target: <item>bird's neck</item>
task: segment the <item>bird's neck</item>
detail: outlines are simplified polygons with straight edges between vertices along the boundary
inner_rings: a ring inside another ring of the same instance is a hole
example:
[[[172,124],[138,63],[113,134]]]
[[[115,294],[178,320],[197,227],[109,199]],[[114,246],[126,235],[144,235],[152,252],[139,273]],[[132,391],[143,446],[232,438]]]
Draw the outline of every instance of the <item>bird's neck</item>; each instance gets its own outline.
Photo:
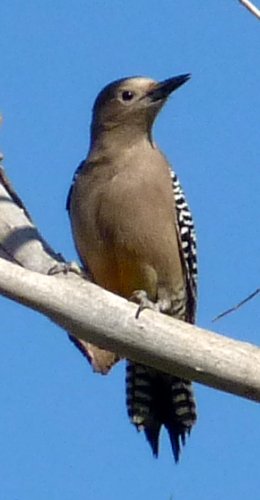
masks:
[[[99,127],[97,128],[92,126],[91,133],[90,154],[96,156],[96,154],[100,155],[101,153],[106,154],[110,151],[122,149],[128,149],[140,145],[144,145],[147,147],[154,147],[153,143],[151,131],[150,129],[144,129],[143,127],[133,126],[133,124],[121,124],[105,128]]]

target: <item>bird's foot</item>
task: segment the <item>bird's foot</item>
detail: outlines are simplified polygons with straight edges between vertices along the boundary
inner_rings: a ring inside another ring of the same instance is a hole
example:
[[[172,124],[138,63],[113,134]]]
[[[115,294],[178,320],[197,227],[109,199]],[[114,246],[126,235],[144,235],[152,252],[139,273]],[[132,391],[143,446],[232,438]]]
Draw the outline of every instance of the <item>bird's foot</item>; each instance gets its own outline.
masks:
[[[72,272],[80,276],[85,276],[84,270],[74,261],[70,261],[72,262],[59,262],[49,269],[48,274],[49,275],[54,275],[62,273],[63,274],[67,274],[70,272]]]
[[[134,291],[130,298],[130,301],[132,301],[138,304],[139,306],[135,315],[136,319],[139,317],[141,312],[145,309],[150,309],[154,311],[160,311],[159,306],[157,303],[155,303],[149,299],[148,300],[147,292],[144,290],[138,290]]]
[[[139,306],[136,313],[136,318],[138,318],[140,314],[144,309],[148,309],[170,315],[174,315],[175,310],[173,301],[168,297],[166,297],[163,293],[161,297],[157,298],[156,302],[154,302],[148,298],[146,290],[135,290],[130,298],[130,300],[138,304]]]

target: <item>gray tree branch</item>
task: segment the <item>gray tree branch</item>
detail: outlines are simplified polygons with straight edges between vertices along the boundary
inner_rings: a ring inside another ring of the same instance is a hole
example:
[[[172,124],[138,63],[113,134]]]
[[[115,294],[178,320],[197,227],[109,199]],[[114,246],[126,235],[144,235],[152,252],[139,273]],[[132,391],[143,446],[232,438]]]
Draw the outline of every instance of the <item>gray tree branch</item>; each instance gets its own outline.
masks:
[[[51,276],[46,273],[58,262],[63,260],[59,254],[55,254],[41,236],[23,209],[23,205],[16,200],[2,176],[0,184],[0,246],[1,250],[0,267],[0,293],[43,314],[87,345],[91,342],[103,348],[118,352],[122,356],[146,364],[166,372],[199,382],[255,401],[260,401],[260,351],[258,347],[210,332],[152,311],[143,311],[138,319],[135,318],[136,305],[106,291],[71,272]]]

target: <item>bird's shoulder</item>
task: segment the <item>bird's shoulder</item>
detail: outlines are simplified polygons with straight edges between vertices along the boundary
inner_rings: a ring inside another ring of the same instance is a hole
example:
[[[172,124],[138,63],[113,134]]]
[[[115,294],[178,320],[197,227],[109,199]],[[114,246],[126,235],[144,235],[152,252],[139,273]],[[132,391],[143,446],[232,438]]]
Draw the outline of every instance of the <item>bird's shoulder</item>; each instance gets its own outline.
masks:
[[[73,188],[76,181],[79,175],[82,171],[86,164],[86,161],[84,160],[80,162],[80,163],[76,169],[73,176],[72,180],[67,197],[66,202],[66,209],[69,213],[70,211],[71,200]]]

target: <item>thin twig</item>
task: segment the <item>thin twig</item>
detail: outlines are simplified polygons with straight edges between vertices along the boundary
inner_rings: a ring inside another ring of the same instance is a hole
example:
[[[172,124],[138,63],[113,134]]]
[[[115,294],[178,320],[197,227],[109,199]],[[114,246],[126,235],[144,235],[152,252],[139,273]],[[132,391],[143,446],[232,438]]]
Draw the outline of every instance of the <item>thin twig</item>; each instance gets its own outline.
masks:
[[[256,7],[253,3],[248,0],[239,0],[240,3],[244,6],[254,15],[259,19],[260,19],[260,9]]]
[[[258,294],[260,293],[260,288],[258,288],[252,293],[236,305],[220,314],[213,319],[212,322],[214,322],[235,311],[252,299]]]

